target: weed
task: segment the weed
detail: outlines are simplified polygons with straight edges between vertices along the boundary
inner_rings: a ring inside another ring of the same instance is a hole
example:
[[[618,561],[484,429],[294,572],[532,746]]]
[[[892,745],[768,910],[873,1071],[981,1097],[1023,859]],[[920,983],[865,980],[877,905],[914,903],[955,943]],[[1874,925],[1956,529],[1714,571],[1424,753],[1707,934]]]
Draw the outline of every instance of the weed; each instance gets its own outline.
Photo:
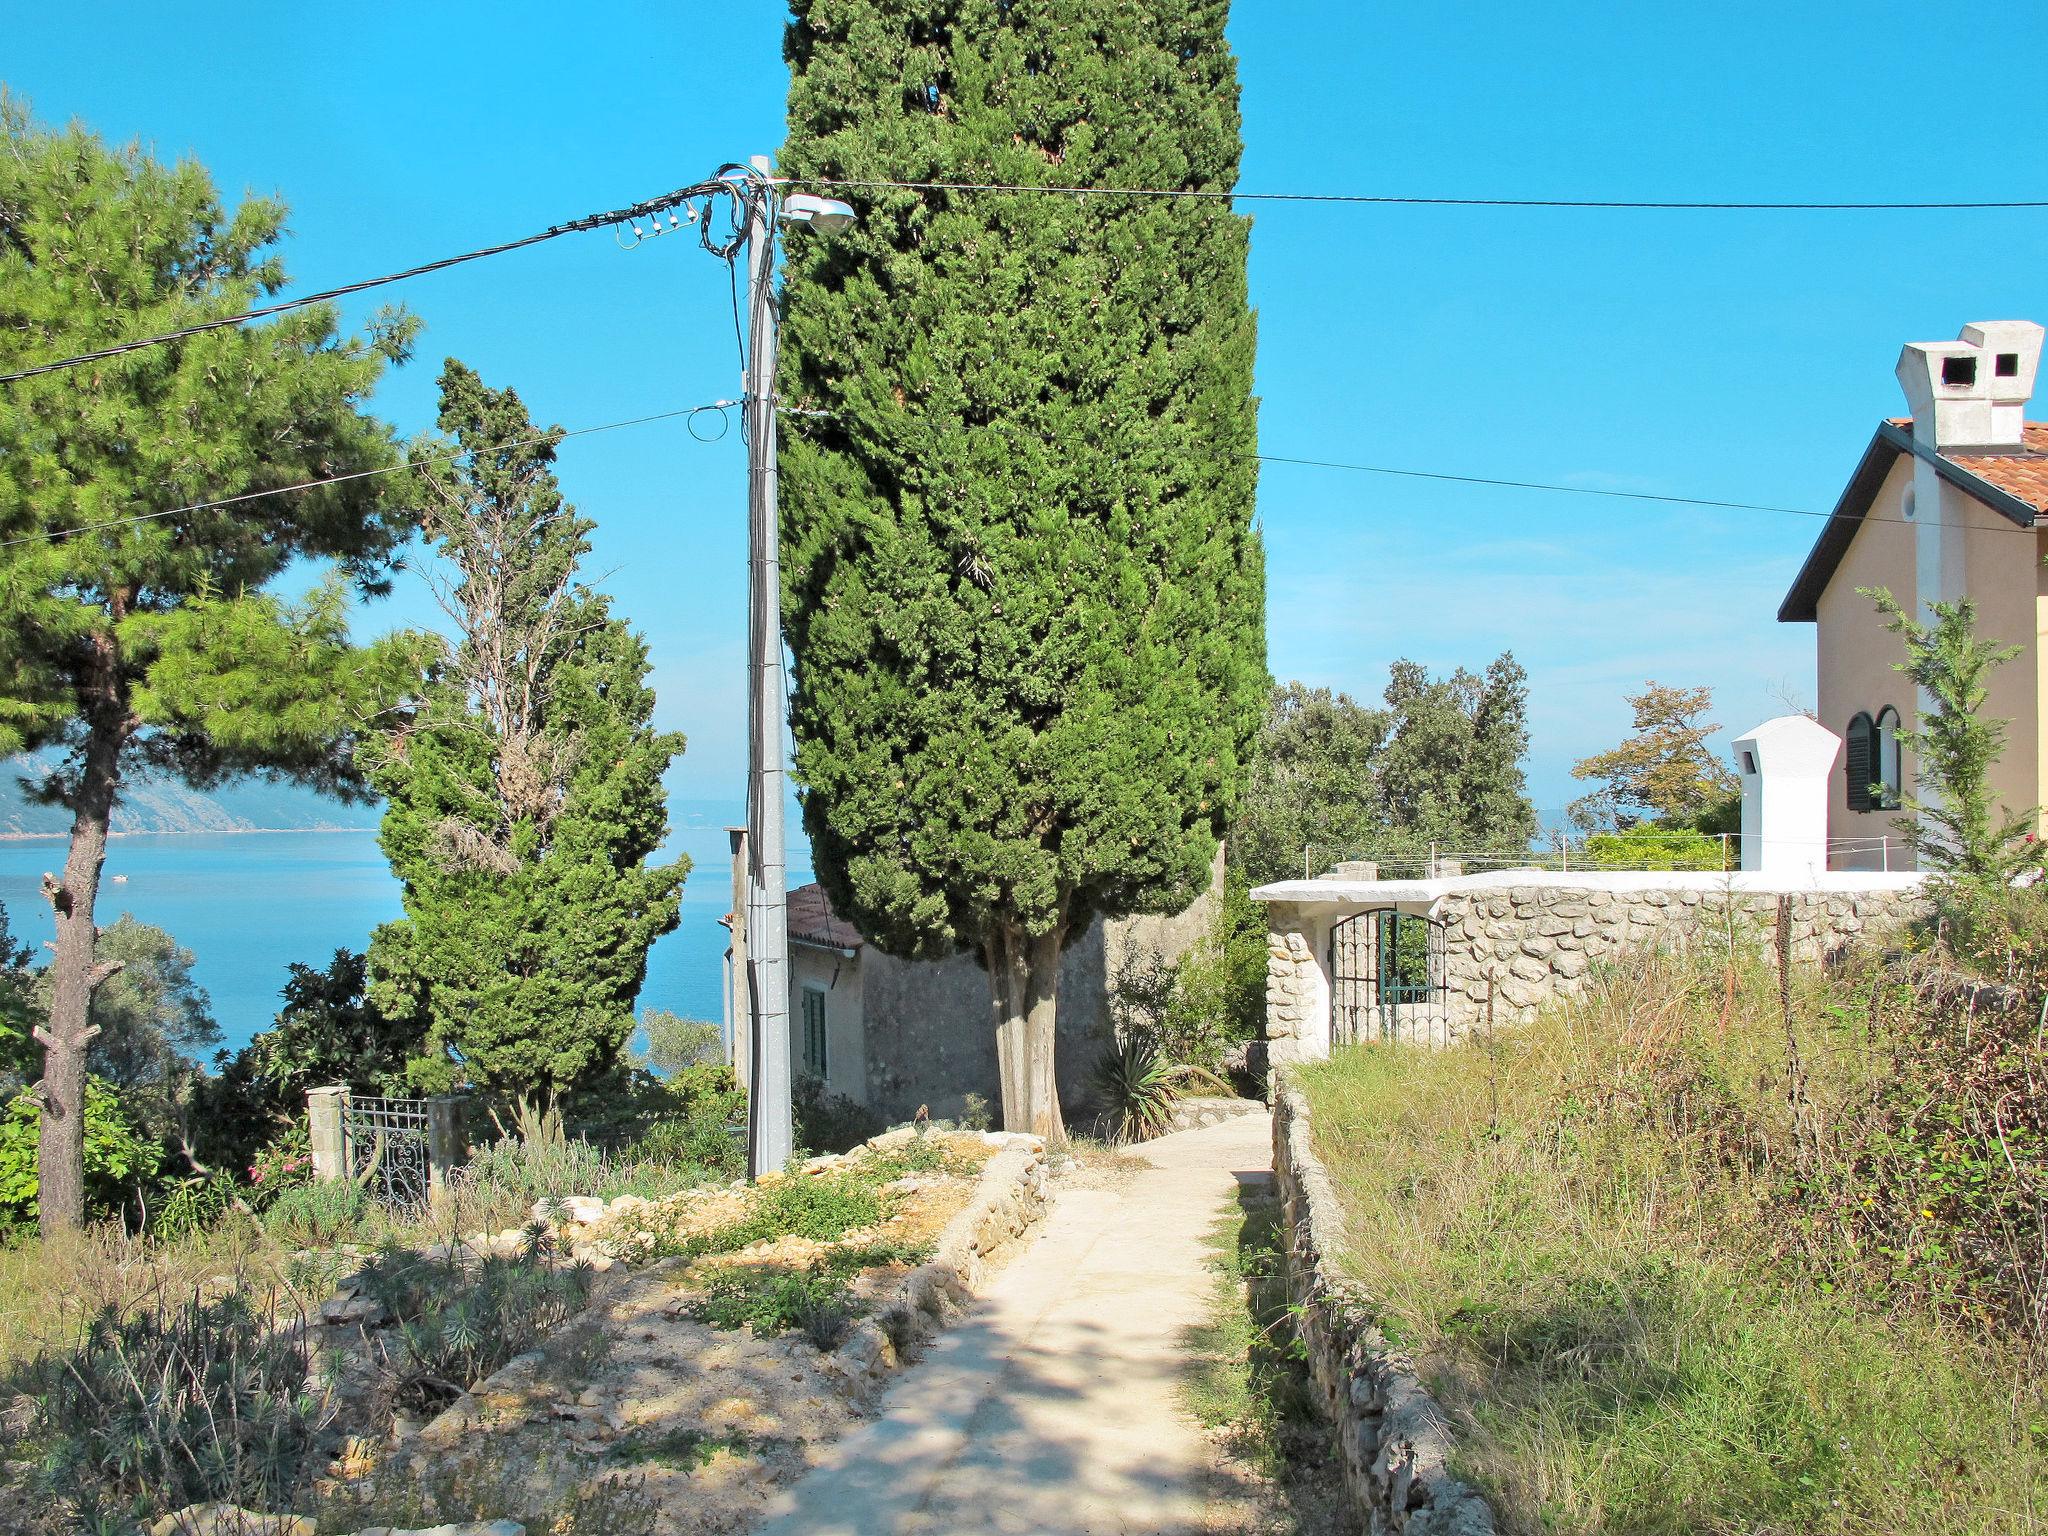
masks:
[[[815,1346],[824,1352],[836,1347],[851,1324],[854,1310],[845,1280],[827,1273],[783,1266],[733,1266],[712,1272],[702,1296],[691,1305],[692,1317],[725,1330],[748,1325],[757,1336],[773,1337],[791,1329],[801,1329]]]
[[[273,1239],[288,1246],[300,1248],[325,1248],[360,1235],[372,1213],[372,1202],[359,1186],[346,1179],[305,1184],[280,1190],[261,1218],[263,1228]]]
[[[755,1447],[752,1438],[740,1432],[714,1433],[694,1426],[669,1429],[658,1433],[648,1432],[637,1433],[613,1445],[608,1452],[609,1459],[628,1465],[652,1464],[694,1471],[707,1466],[721,1453],[739,1456],[750,1455]]]
[[[1690,957],[1649,954],[1603,969],[1586,997],[1484,1047],[1354,1049],[1301,1072],[1318,1146],[1349,1217],[1344,1259],[1461,1426],[1461,1472],[1486,1488],[1507,1529],[1552,1532],[1733,1530],[2019,1532],[2038,1524],[2044,1396],[2024,1317],[1952,1303],[1957,1287],[1887,1249],[1878,1232],[1916,1233],[1970,1275],[1996,1276],[1966,1245],[2028,1199],[2011,1164],[2000,1174],[1973,1161],[1966,1116],[1916,1122],[1899,1105],[1981,1104],[1972,1041],[1995,1063],[2032,1032],[1930,1010],[1866,970],[1774,974],[1736,950]]]

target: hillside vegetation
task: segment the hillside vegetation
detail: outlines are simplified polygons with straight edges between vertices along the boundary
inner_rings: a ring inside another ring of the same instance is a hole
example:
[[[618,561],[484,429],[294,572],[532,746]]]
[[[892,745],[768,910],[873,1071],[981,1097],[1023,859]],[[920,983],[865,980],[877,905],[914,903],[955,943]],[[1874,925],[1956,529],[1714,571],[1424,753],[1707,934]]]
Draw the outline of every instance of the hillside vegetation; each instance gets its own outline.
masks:
[[[2048,1409],[2042,1395],[2048,1160],[2042,1138],[2042,902],[2031,894],[1967,916],[1944,945],[1782,976],[1742,934],[1713,954],[1641,956],[1598,977],[1590,995],[1519,1031],[1435,1053],[1367,1046],[1303,1071],[1318,1145],[1347,1201],[1351,1266],[1458,1423],[1464,1474],[1486,1489],[1507,1529],[1520,1532],[2011,1532],[2039,1530],[2048,1514]],[[1958,973],[1967,964],[2000,982],[1985,987]]]

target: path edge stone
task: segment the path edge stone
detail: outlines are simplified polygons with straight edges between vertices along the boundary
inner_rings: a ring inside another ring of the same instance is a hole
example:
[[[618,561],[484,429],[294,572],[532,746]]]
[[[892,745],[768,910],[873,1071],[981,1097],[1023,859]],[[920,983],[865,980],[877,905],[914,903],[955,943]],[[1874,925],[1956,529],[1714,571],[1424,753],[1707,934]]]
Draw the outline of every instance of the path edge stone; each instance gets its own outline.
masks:
[[[970,1200],[942,1229],[931,1258],[896,1281],[826,1360],[824,1369],[837,1376],[858,1396],[872,1396],[891,1372],[908,1363],[922,1346],[979,1293],[995,1264],[1031,1233],[1045,1213],[1050,1176],[1044,1141],[1026,1134],[984,1133],[1002,1145],[983,1167]]]
[[[1285,1275],[1318,1406],[1334,1430],[1345,1486],[1366,1530],[1400,1536],[1495,1536],[1494,1514],[1482,1496],[1448,1469],[1455,1447],[1448,1418],[1423,1384],[1411,1358],[1391,1345],[1377,1325],[1377,1308],[1356,1281],[1343,1273],[1344,1219],[1335,1185],[1313,1149],[1307,1100],[1298,1084],[1284,1069],[1273,1077],[1274,1170],[1281,1206]]]

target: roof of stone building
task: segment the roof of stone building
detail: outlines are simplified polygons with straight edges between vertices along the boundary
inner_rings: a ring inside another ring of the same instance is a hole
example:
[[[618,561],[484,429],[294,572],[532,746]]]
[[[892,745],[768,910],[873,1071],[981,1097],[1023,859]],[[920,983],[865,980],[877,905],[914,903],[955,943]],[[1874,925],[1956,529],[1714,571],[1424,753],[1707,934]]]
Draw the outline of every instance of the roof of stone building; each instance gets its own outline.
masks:
[[[836,913],[821,884],[811,883],[791,890],[787,897],[787,933],[790,941],[843,951],[860,949],[864,941],[856,929]]]
[[[1882,421],[1778,611],[1781,622],[1810,622],[1816,620],[1818,602],[1893,465],[1901,455],[1930,452],[1916,444],[1909,417]],[[2027,422],[2019,446],[1997,449],[1952,449],[1930,456],[1938,474],[2020,527],[2033,528],[2048,512],[2048,423]]]

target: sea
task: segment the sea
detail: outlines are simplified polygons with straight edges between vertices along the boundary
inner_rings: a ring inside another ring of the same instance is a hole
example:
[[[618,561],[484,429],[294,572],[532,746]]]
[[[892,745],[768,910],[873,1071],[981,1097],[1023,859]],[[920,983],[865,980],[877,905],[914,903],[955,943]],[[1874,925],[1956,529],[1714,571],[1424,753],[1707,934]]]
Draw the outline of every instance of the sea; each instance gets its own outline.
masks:
[[[226,1050],[235,1050],[273,1022],[291,962],[324,968],[339,948],[363,950],[374,927],[401,915],[400,891],[370,829],[129,835],[110,838],[97,910],[102,928],[126,913],[164,929],[194,955],[194,978],[206,992]],[[718,920],[730,910],[731,878],[725,815],[693,809],[678,816],[662,861],[681,853],[691,859],[678,928],[653,946],[639,1008],[664,1008],[685,1017],[721,1021],[726,930]],[[39,888],[43,871],[60,872],[66,844],[59,838],[0,838],[0,897],[13,933],[46,960],[55,922]],[[792,857],[792,885],[812,878]]]

